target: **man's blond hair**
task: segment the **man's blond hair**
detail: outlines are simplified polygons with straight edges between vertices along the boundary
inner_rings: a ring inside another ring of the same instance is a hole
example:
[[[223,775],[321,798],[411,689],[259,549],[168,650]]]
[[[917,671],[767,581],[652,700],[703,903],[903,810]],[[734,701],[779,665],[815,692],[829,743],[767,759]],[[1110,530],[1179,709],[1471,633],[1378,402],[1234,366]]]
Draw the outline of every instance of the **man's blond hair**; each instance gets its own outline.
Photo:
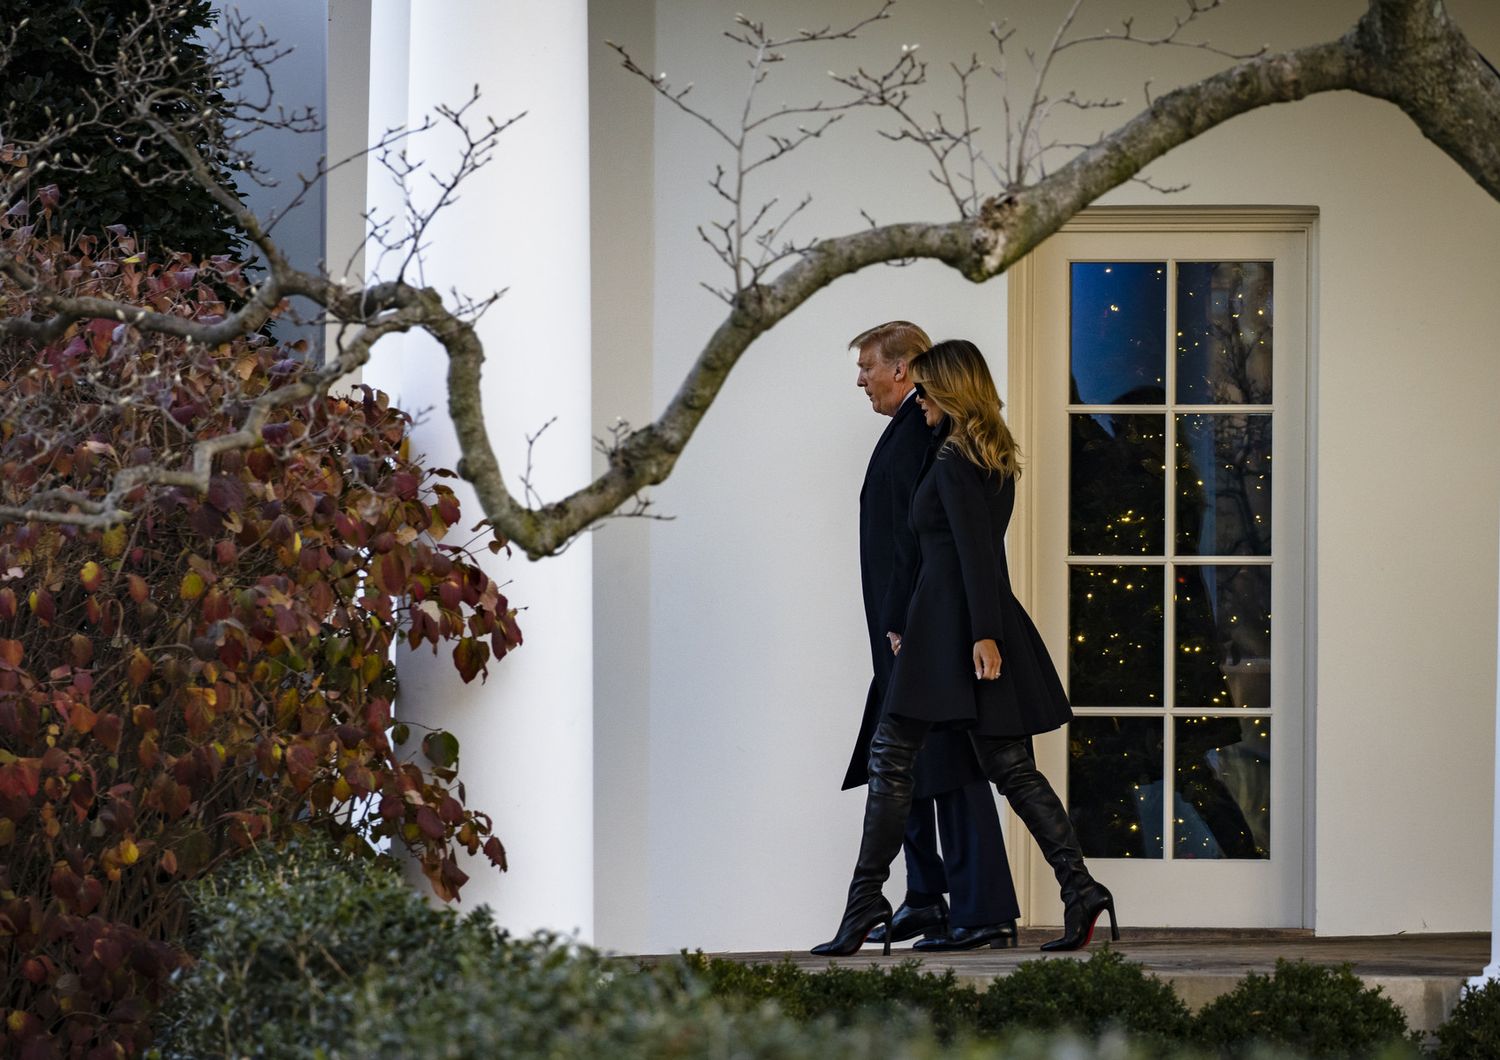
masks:
[[[926,332],[914,323],[898,320],[881,324],[857,335],[849,344],[850,349],[862,351],[868,347],[873,348],[880,360],[888,363],[894,361],[907,361],[931,348],[933,344]]]

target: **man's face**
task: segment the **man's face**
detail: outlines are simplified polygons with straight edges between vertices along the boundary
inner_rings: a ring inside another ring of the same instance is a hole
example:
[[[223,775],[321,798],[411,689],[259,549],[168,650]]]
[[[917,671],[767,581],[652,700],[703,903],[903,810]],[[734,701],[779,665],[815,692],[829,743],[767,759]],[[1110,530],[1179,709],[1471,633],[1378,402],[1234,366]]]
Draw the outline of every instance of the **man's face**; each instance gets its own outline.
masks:
[[[874,346],[867,346],[860,350],[857,362],[858,370],[857,385],[865,391],[875,412],[891,417],[900,407],[911,386],[906,364],[899,359],[888,361],[882,360]]]

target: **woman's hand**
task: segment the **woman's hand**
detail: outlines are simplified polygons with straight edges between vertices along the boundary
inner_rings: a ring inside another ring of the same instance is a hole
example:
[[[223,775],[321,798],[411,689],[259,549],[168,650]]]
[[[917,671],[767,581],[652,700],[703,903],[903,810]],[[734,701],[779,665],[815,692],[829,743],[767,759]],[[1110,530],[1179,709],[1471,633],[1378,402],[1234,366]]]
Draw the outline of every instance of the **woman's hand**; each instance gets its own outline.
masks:
[[[996,641],[991,638],[974,642],[973,653],[976,679],[993,680],[1000,676],[1002,660]]]
[[[898,655],[901,648],[902,638],[899,633],[892,632],[888,632],[887,636],[890,644],[893,655]]]

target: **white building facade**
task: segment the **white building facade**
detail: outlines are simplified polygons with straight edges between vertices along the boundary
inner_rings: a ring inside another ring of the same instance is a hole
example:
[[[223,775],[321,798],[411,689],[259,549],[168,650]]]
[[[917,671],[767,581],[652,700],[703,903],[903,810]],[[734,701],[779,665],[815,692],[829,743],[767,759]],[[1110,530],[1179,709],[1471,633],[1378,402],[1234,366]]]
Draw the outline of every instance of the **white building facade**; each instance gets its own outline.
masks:
[[[653,505],[671,521],[613,521],[556,560],[501,560],[527,641],[482,687],[466,688],[429,659],[405,661],[404,710],[459,731],[471,804],[493,811],[512,864],[503,877],[476,865],[464,901],[488,901],[513,929],[555,928],[622,952],[800,949],[826,937],[837,922],[855,852],[863,792],[839,792],[869,678],[857,564],[856,505],[866,458],[883,425],[855,388],[850,336],[892,317],[980,345],[1001,383],[1028,465],[1010,549],[1018,587],[1070,681],[1090,690],[1081,725],[1038,746],[1057,787],[1096,801],[1095,874],[1117,890],[1124,925],[1307,927],[1324,935],[1487,930],[1494,914],[1497,611],[1500,418],[1500,209],[1392,105],[1342,92],[1247,114],[1182,147],[1148,170],[1172,195],[1130,184],[1008,276],[976,286],[936,262],[870,270],[836,282],[750,347]],[[527,110],[432,240],[428,282],[477,294],[510,288],[484,321],[493,433],[512,478],[526,465],[527,436],[559,417],[535,447],[534,485],[551,500],[587,481],[591,441],[619,417],[642,426],[664,406],[725,311],[699,284],[724,281],[696,229],[722,212],[709,183],[724,145],[621,68],[606,39],[692,91],[698,108],[737,121],[746,70],[724,33],[738,8],[715,0],[509,0],[499,3],[329,5],[329,138],[405,123],[478,83],[496,120]],[[759,198],[812,196],[795,235],[840,235],[876,220],[949,220],[954,211],[917,149],[880,138],[888,116],[860,112],[753,178]],[[765,88],[768,103],[833,97],[827,71],[879,66],[913,43],[931,65],[926,108],[953,112],[947,63],[990,48],[989,22],[1009,16],[1021,42],[1044,48],[1067,5],[940,0],[902,7],[852,41],[789,55]],[[1088,540],[1077,479],[1090,422],[1123,445],[1130,418],[1161,447],[1161,542],[1123,556]],[[1161,294],[1162,370],[1156,389],[1066,392],[1080,377],[1080,323],[1088,314],[1088,268],[1147,267],[1132,306]],[[1276,318],[1264,390],[1192,392],[1175,334],[1211,327],[1190,306],[1197,297],[1244,298]],[[1056,90],[1127,98],[1107,119],[1139,110],[1144,80],[1159,94],[1228,63],[1204,51],[1119,45],[1064,52],[1051,76]],[[1267,428],[1238,468],[1270,495],[1259,544],[1190,542],[1189,524],[1213,533],[1203,502],[1182,502],[1201,455],[1248,423]],[[1228,50],[1285,49],[1342,35],[1363,5],[1275,0],[1214,13],[1197,36]],[[1104,687],[1086,645],[1084,581],[1140,570],[1146,605],[1118,632],[1161,663],[1146,685]],[[384,344],[367,378],[430,415],[422,444],[441,463],[455,459],[441,421],[440,350]],[[761,0],[745,14],[788,32],[861,17],[848,0]],[[1055,898],[1022,828],[1008,828],[1025,916],[1056,924]],[[366,204],[390,208],[372,167],[365,196],[328,196],[327,257],[347,257]],[[1483,0],[1450,0],[1449,9],[1481,51],[1500,55],[1500,12]],[[1200,703],[1180,657],[1198,648],[1217,660],[1226,699]],[[1194,783],[1208,774],[1253,838],[1237,849]],[[1141,0],[1136,26],[1169,25],[1178,5]],[[1189,576],[1212,598],[1210,629],[1184,601]],[[1109,747],[1157,757],[1120,781]],[[411,148],[440,172],[453,145],[438,136]],[[1239,735],[1198,740],[1202,717],[1231,719]],[[1224,623],[1254,618],[1270,633],[1246,639]],[[1100,30],[1130,11],[1105,5],[1089,16]],[[1130,823],[1161,833],[1131,847]],[[1107,782],[1137,793],[1109,802]],[[1058,118],[1063,140],[1085,132]]]

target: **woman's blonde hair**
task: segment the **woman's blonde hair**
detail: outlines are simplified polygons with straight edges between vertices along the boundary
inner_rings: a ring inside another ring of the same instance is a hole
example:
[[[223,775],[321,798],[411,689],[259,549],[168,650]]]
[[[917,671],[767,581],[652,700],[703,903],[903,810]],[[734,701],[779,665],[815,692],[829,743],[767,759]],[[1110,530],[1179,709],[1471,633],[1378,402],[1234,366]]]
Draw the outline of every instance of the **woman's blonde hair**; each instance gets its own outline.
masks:
[[[911,360],[910,371],[925,392],[949,418],[951,426],[945,444],[982,468],[998,472],[1005,477],[1018,477],[1021,472],[1019,449],[1001,414],[1003,404],[983,356],[974,344],[965,340],[946,340]]]

